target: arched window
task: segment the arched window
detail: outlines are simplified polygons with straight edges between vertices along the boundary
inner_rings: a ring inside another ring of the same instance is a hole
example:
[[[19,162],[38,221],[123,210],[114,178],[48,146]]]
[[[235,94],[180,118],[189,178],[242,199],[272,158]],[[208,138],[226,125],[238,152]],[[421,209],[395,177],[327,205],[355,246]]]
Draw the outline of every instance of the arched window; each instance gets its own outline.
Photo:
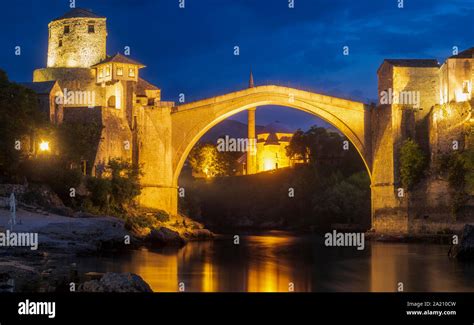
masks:
[[[107,101],[107,106],[113,108],[117,107],[116,106],[116,97],[114,96],[110,96]]]

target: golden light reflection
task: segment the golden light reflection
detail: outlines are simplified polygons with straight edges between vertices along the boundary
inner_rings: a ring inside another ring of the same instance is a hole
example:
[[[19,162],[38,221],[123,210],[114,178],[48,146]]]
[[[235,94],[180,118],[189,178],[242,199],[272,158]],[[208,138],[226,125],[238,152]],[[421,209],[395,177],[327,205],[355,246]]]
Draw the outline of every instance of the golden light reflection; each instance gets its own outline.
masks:
[[[135,255],[132,259],[129,264],[135,268],[134,272],[140,275],[150,286],[154,292],[173,292],[177,291],[178,277],[178,259],[176,255],[172,254],[170,255],[162,254],[158,260],[155,255],[155,254],[145,249],[144,249],[140,255]],[[130,269],[130,266],[124,266],[124,269]]]
[[[249,236],[251,241],[258,243],[260,251],[259,255],[262,256],[262,259],[257,258],[249,262],[249,266],[247,282],[247,292],[288,292],[289,284],[293,278],[291,263],[288,259],[277,255],[277,249],[289,244],[293,242],[294,238],[293,237],[275,236]]]
[[[215,286],[214,277],[215,272],[214,271],[214,266],[211,261],[210,262],[207,258],[203,266],[202,288],[202,292],[213,292],[217,291],[217,287]]]

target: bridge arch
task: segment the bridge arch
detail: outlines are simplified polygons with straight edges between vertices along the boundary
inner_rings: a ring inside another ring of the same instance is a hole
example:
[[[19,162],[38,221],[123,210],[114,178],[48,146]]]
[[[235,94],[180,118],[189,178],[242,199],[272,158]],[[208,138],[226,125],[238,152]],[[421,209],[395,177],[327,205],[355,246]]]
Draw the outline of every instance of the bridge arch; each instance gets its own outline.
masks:
[[[256,87],[190,103],[176,107],[171,117],[172,127],[172,143],[173,153],[172,162],[173,186],[177,187],[179,174],[191,150],[203,135],[214,126],[231,116],[254,107],[272,105],[294,108],[317,116],[340,130],[354,146],[359,153],[367,169],[370,178],[371,176],[371,159],[369,131],[370,121],[369,112],[366,106],[362,103],[347,100],[290,88],[270,85]]]

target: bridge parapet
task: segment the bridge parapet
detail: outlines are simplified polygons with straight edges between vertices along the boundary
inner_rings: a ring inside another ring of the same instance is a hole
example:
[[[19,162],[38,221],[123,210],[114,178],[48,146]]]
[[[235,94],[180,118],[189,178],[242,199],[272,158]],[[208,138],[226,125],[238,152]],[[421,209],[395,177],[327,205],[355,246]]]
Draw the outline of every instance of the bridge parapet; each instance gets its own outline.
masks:
[[[304,99],[323,104],[331,105],[354,110],[365,110],[369,107],[364,103],[330,96],[292,88],[274,85],[263,85],[245,89],[238,91],[205,99],[199,100],[176,106],[175,112],[180,112],[204,106],[211,105],[251,95],[267,93],[273,95],[282,94],[290,100],[298,97],[299,98]]]

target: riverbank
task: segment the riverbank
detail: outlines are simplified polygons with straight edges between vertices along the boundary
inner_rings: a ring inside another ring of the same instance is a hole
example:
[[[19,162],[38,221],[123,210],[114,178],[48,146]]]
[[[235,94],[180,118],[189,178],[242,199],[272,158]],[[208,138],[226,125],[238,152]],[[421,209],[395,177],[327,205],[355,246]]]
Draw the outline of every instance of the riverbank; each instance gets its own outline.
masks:
[[[71,216],[65,216],[46,212],[40,209],[30,211],[20,208],[16,212],[17,223],[14,227],[12,233],[19,234],[29,234],[37,236],[37,250],[32,247],[1,247],[0,252],[0,291],[9,291],[46,292],[66,290],[69,283],[88,278],[83,274],[77,274],[75,263],[66,263],[76,257],[93,256],[106,252],[118,254],[144,246],[159,247],[169,245],[183,246],[190,241],[211,239],[213,234],[198,224],[185,217],[179,216],[159,225],[156,229],[142,228],[139,233],[136,229],[128,229],[126,222],[118,218],[107,216],[97,216],[81,213],[75,213]],[[0,209],[0,233],[8,233],[10,214],[8,210]],[[10,241],[11,246],[19,244]]]

